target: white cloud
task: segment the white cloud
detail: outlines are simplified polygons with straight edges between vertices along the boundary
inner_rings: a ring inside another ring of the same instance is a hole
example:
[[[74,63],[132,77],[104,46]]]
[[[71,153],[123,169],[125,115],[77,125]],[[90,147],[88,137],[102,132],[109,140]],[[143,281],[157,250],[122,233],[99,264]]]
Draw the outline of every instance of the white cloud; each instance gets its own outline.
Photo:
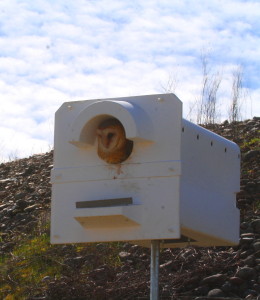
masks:
[[[201,70],[200,57],[202,49],[212,49],[210,60],[212,70],[222,69],[222,86],[220,91],[221,115],[225,118],[226,104],[230,96],[231,71],[234,66],[241,63],[244,67],[245,83],[251,96],[252,110],[260,116],[259,109],[260,3],[253,1],[215,0],[206,2],[202,1],[125,1],[113,0],[108,3],[104,0],[90,1],[81,0],[69,1],[58,0],[54,1],[47,0],[28,1],[11,0],[0,2],[0,103],[1,125],[0,143],[5,145],[2,157],[6,157],[15,147],[19,146],[19,156],[31,155],[33,151],[47,151],[52,140],[54,113],[63,102],[82,99],[101,98],[157,93],[162,91],[171,76],[176,82],[176,93],[184,104],[184,116],[189,115],[190,105],[199,97],[201,78]],[[247,109],[247,117],[251,117],[250,109]]]
[[[29,134],[27,134],[18,130],[4,127],[0,127],[0,160],[5,161],[19,157],[22,157],[31,155],[34,153],[40,153],[45,152],[51,150],[51,144],[49,140],[38,138],[34,138]]]

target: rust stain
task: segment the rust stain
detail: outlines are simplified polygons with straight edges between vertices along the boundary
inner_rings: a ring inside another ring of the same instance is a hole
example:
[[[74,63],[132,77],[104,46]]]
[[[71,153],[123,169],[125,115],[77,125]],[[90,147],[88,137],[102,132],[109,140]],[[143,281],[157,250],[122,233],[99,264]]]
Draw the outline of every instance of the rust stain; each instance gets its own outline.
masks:
[[[116,171],[117,175],[119,175],[124,173],[122,169],[122,165],[121,164],[117,164],[119,165],[116,165]]]
[[[121,164],[116,164],[114,165],[109,165],[107,166],[111,173],[112,173],[111,176],[113,179],[117,179],[119,175],[120,176],[122,174],[124,174],[123,170],[121,169],[123,169],[123,165]]]

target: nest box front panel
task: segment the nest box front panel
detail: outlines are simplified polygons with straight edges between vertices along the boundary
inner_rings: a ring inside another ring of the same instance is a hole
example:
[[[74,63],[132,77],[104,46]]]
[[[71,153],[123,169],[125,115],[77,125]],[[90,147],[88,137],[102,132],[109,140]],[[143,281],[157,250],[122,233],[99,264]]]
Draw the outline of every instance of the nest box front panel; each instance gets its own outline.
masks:
[[[180,179],[181,169],[180,165],[182,108],[180,100],[172,94],[168,94],[101,100],[92,100],[64,103],[56,113],[55,124],[54,165],[51,177],[53,186],[52,193],[52,216],[51,237],[52,243],[68,243],[129,240],[174,239],[180,237],[179,206]]]

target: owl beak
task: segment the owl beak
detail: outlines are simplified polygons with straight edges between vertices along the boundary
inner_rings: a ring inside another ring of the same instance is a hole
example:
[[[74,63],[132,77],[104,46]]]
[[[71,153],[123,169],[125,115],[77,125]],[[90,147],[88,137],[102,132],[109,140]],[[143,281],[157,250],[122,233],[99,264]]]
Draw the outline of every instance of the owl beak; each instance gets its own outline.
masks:
[[[102,130],[97,129],[96,133],[98,138],[99,139],[103,146],[104,147],[108,149],[109,148],[109,144],[110,142],[108,138],[107,140],[107,138],[102,131]]]

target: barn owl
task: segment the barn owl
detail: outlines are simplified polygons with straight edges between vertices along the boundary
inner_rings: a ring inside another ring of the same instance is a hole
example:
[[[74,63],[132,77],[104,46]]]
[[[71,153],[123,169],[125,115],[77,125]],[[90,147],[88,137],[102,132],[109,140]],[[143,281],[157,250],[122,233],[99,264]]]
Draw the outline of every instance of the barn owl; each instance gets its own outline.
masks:
[[[132,151],[133,147],[133,142],[127,139],[126,138],[125,131],[123,125],[116,119],[113,118],[106,120],[99,125],[97,130],[98,148],[98,156],[103,160],[110,164],[116,164],[120,163],[124,161],[128,158]]]

